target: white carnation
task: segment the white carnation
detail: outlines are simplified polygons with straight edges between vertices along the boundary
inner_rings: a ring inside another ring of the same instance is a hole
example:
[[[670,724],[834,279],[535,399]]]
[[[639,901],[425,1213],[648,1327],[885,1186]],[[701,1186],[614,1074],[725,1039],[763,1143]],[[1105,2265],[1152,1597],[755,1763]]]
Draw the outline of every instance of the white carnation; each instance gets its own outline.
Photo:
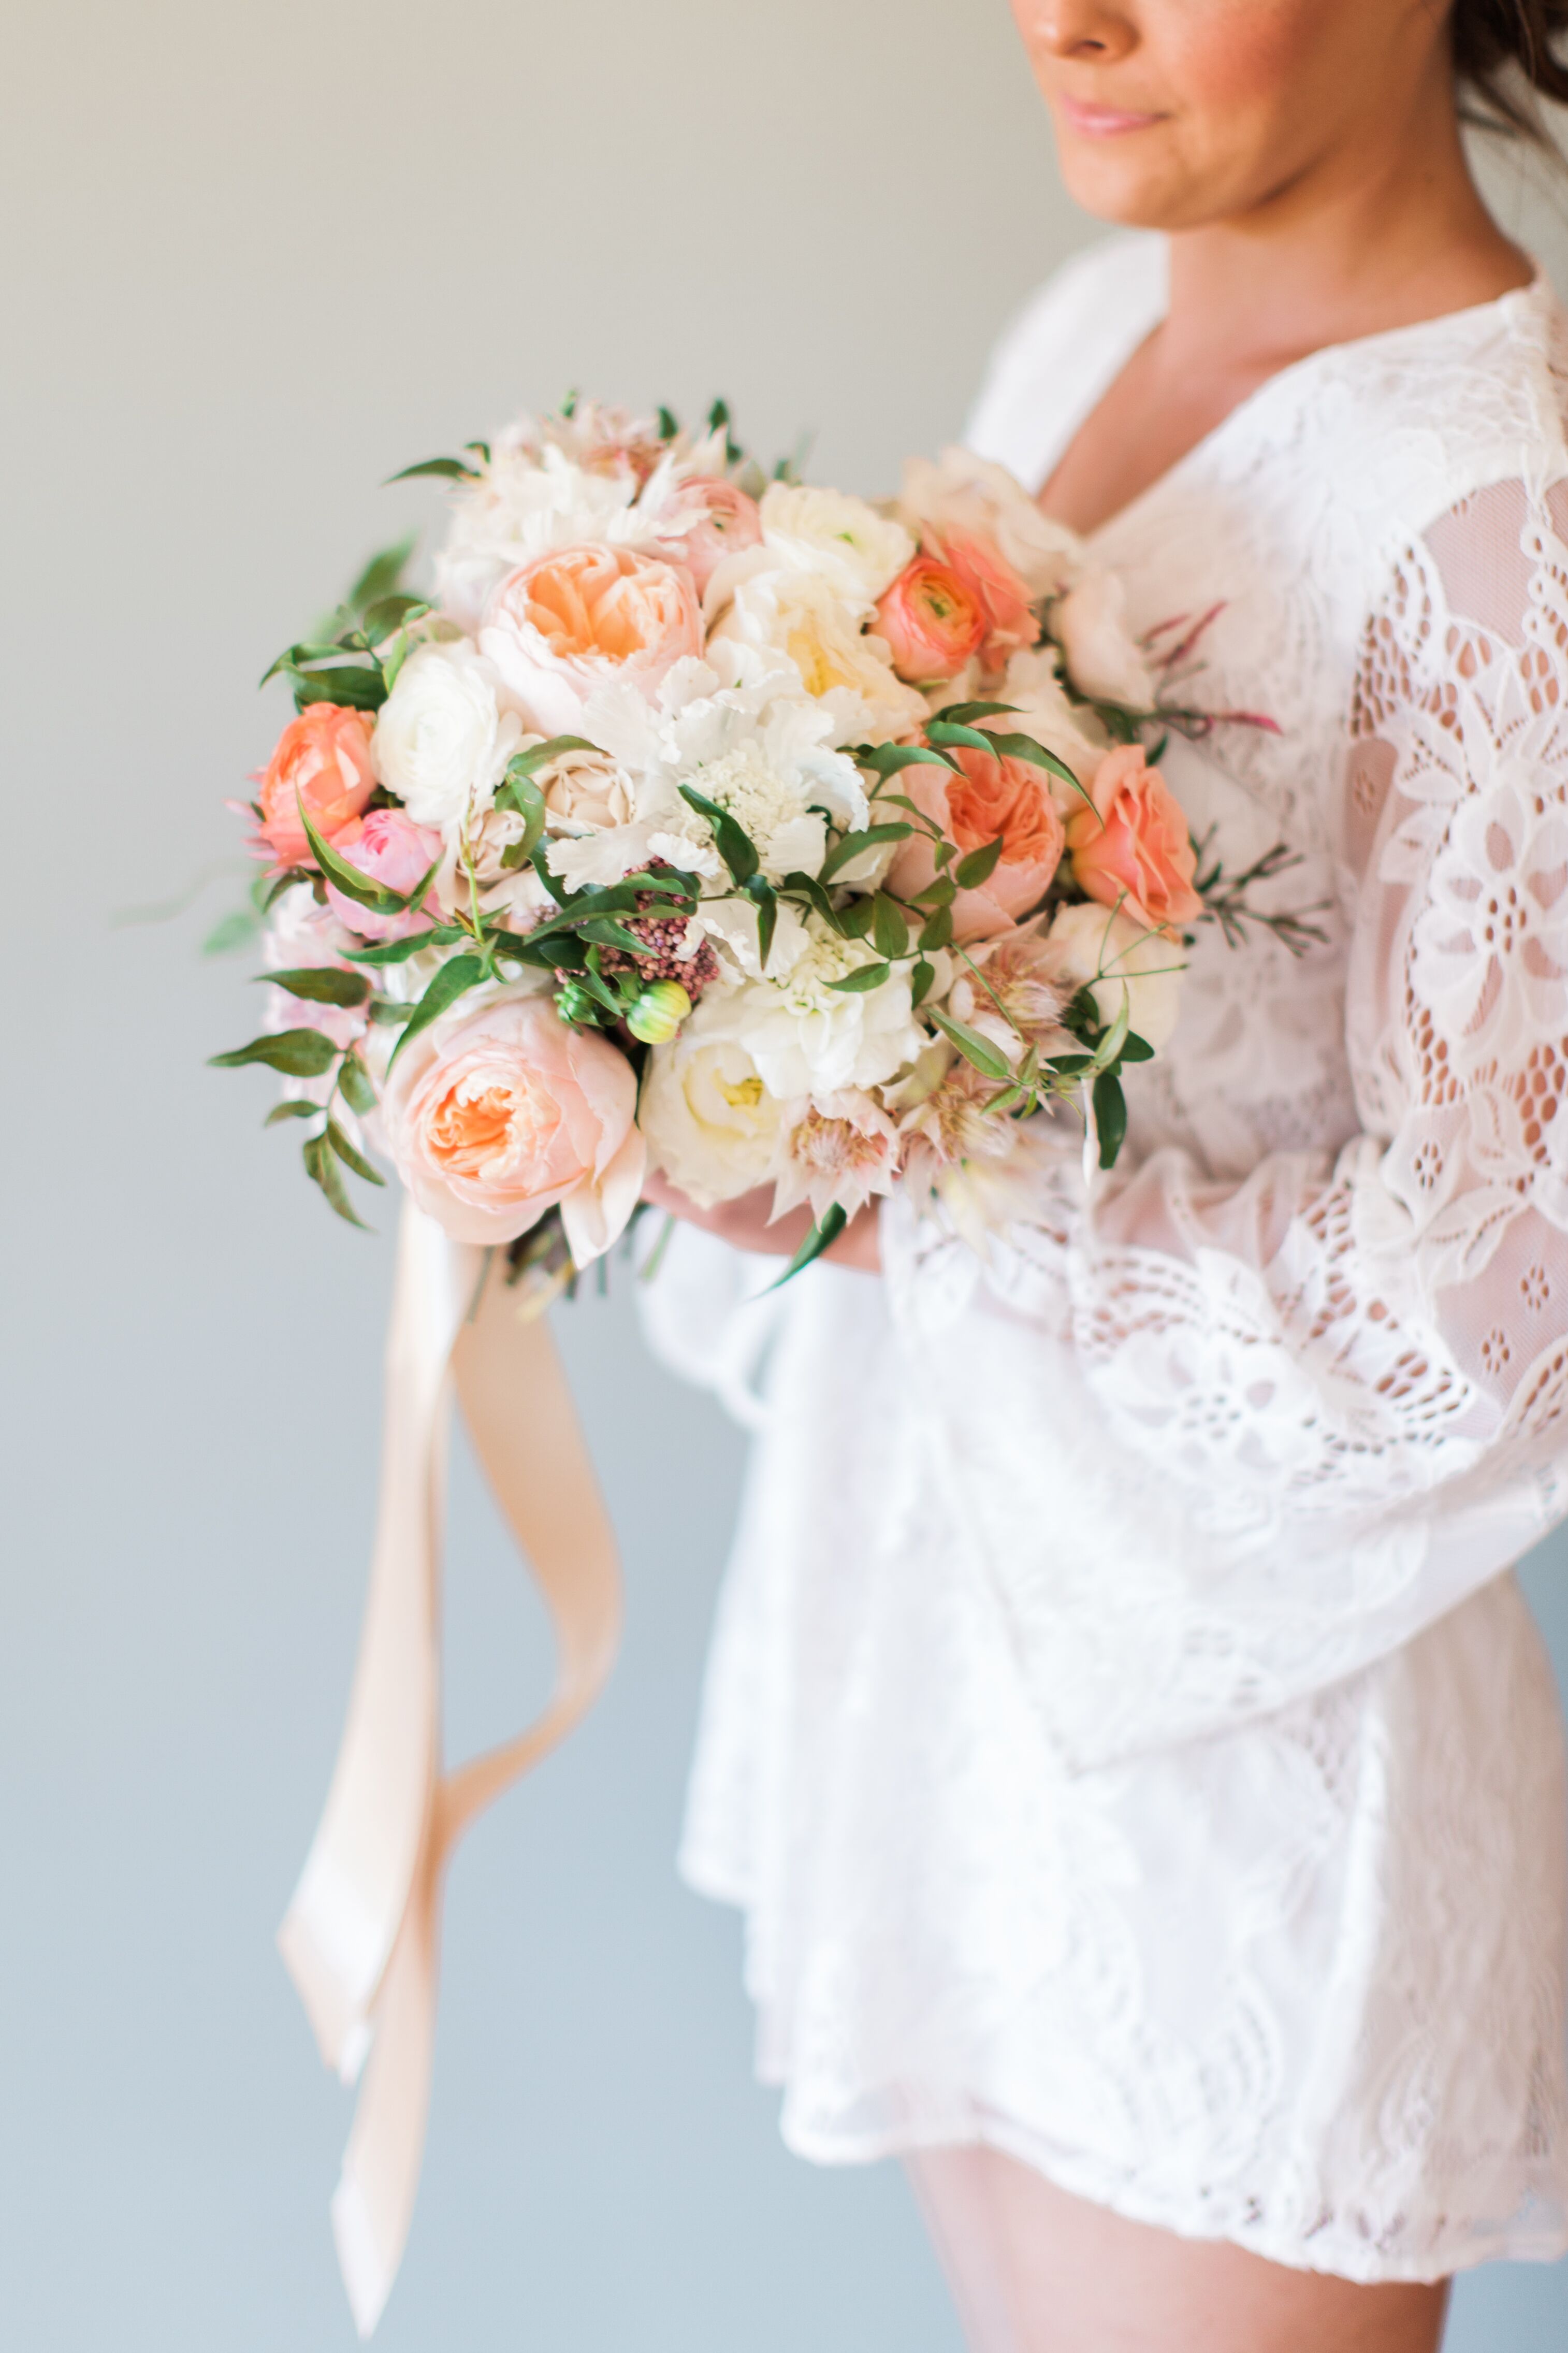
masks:
[[[835,490],[775,482],[764,492],[760,508],[764,545],[792,568],[819,575],[839,596],[869,608],[915,554],[915,543],[900,522],[879,513],[865,501]]]
[[[521,732],[518,715],[499,708],[497,676],[489,663],[465,640],[421,645],[407,659],[377,717],[370,752],[375,774],[384,788],[403,802],[414,821],[452,835],[469,813],[487,810]]]

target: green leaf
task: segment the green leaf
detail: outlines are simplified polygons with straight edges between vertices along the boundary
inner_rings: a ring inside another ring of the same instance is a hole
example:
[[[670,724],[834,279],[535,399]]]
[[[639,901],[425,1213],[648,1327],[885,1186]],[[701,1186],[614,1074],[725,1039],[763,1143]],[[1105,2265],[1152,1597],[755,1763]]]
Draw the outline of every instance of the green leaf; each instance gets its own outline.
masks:
[[[1094,1061],[1099,1069],[1110,1069],[1118,1062],[1123,1044],[1130,1032],[1131,995],[1124,986],[1119,1009],[1113,1021],[1096,1042]]]
[[[668,406],[661,404],[657,411],[658,427],[660,439],[666,442],[675,440],[680,430],[677,417]]]
[[[416,550],[416,535],[411,533],[398,542],[372,554],[351,587],[345,600],[345,610],[350,613],[363,613],[398,590],[403,573]]]
[[[509,845],[502,855],[502,867],[512,871],[528,860],[543,836],[546,823],[546,805],[542,788],[533,781],[527,754],[511,760],[496,795],[495,807],[503,811],[510,809],[524,819],[524,831],[518,841]]]
[[[775,1290],[782,1287],[829,1248],[843,1231],[848,1221],[847,1213],[841,1205],[836,1203],[830,1206],[820,1221],[812,1226],[784,1272],[770,1288]]]
[[[759,870],[760,860],[749,836],[731,814],[690,786],[682,785],[678,788],[683,800],[710,822],[719,852],[736,884],[743,887]]]
[[[339,1089],[351,1110],[362,1117],[374,1112],[377,1102],[375,1091],[367,1072],[356,1054],[351,1051],[345,1057],[338,1076]]]
[[[269,1127],[288,1121],[310,1118],[319,1116],[321,1106],[316,1103],[290,1098],[278,1103],[268,1113],[263,1127]]]
[[[1008,1060],[996,1046],[979,1033],[939,1009],[932,1007],[929,1017],[971,1064],[987,1078],[1010,1082],[1013,1073]]]
[[[842,931],[842,920],[839,912],[835,910],[827,892],[815,879],[798,871],[793,871],[784,877],[783,888],[788,892],[804,897],[823,920],[837,931]]]
[[[1120,1060],[1123,1062],[1142,1062],[1154,1059],[1155,1050],[1144,1039],[1137,1034],[1130,1030],[1121,1046]]]
[[[292,1077],[313,1077],[325,1071],[340,1050],[321,1030],[310,1028],[296,1028],[254,1039],[242,1048],[208,1058],[211,1067],[230,1068],[260,1063]]]
[[[272,971],[255,976],[256,979],[271,983],[305,1000],[347,1008],[363,1005],[371,994],[371,982],[362,974],[345,972],[331,965]]]
[[[994,752],[994,738],[973,727],[940,719],[932,719],[927,725],[924,731],[928,742],[938,746],[949,745],[977,750],[989,754]]]
[[[953,921],[951,906],[944,905],[938,908],[924,924],[919,935],[918,945],[923,951],[935,950],[951,945],[953,935]]]
[[[1121,1082],[1114,1071],[1102,1070],[1094,1082],[1092,1097],[1099,1143],[1099,1165],[1103,1169],[1110,1169],[1114,1164],[1125,1136],[1127,1123],[1126,1103]]]
[[[452,938],[463,935],[454,931],[448,933],[438,927],[357,949],[347,949],[342,952],[346,959],[354,963],[377,967],[395,965],[407,961],[429,945],[451,944]]]
[[[1003,838],[999,837],[970,853],[959,861],[954,870],[954,879],[959,887],[965,890],[979,888],[989,879],[1000,860],[1005,844]]]
[[[947,705],[934,714],[934,722],[967,726],[984,717],[1005,714],[1017,711],[1019,707],[1003,702],[975,701]]]
[[[384,1187],[385,1179],[364,1156],[356,1150],[337,1123],[329,1119],[325,1133],[326,1141],[334,1154],[343,1164],[366,1181],[379,1187]]]
[[[380,665],[341,664],[331,669],[306,671],[289,665],[280,673],[289,685],[299,712],[318,704],[375,711],[386,701],[387,690]]]
[[[844,836],[827,854],[819,871],[818,881],[825,885],[864,852],[886,844],[908,839],[915,829],[909,822],[899,820],[877,825]]]
[[[944,753],[923,746],[883,744],[858,746],[850,754],[858,766],[871,770],[884,780],[912,765],[936,765],[950,773],[960,773],[956,763]]]
[[[378,997],[372,999],[368,1008],[368,1016],[371,1022],[379,1026],[395,1027],[400,1026],[411,1019],[415,1008],[413,1004]]]
[[[481,479],[479,470],[465,464],[462,460],[448,457],[440,457],[416,463],[402,470],[386,479],[386,486],[400,481],[424,478],[431,478],[458,481],[470,481]]]
[[[839,979],[827,984],[830,988],[840,993],[857,994],[868,992],[881,986],[889,977],[890,966],[887,962],[877,962],[858,966]]]
[[[610,946],[637,956],[646,956],[648,953],[647,943],[611,918],[598,917],[586,920],[577,926],[579,936],[598,944]]]
[[[517,779],[530,778],[542,767],[549,765],[565,754],[574,751],[597,753],[601,748],[587,739],[569,734],[563,734],[550,738],[524,752],[517,754],[509,761],[504,781],[510,784]]]
[[[255,938],[260,928],[259,917],[248,908],[232,911],[221,918],[202,941],[200,952],[204,956],[216,956],[230,953],[247,944]]]
[[[837,928],[844,937],[865,938],[869,933],[874,911],[871,896],[858,896],[851,900],[837,915]]]
[[[911,976],[911,1009],[920,1008],[929,994],[935,978],[934,967],[922,956],[914,965]]]
[[[389,1072],[410,1040],[440,1017],[458,997],[483,979],[486,968],[480,957],[471,954],[456,955],[439,968],[420,999],[395,1046],[388,1064]]]
[[[364,610],[361,625],[366,637],[374,645],[390,638],[414,617],[424,615],[431,609],[426,600],[404,591],[379,597]]]
[[[759,874],[751,878],[744,886],[745,895],[756,905],[758,913],[758,954],[761,965],[765,971],[770,956],[775,933],[778,909],[778,897],[773,886]]]
[[[1004,1089],[986,1102],[984,1108],[989,1114],[1000,1114],[1011,1112],[1032,1099],[1032,1089],[1020,1083]]]
[[[369,1230],[353,1208],[335,1159],[328,1147],[325,1135],[308,1138],[302,1148],[302,1156],[307,1174],[316,1183],[337,1215],[363,1230]]]
[[[1081,797],[1090,801],[1090,797],[1069,766],[1033,738],[1020,733],[995,733],[989,738],[1000,756],[1014,758],[1042,767],[1066,783]]]
[[[873,895],[871,937],[878,953],[885,958],[898,958],[908,953],[909,933],[907,921],[896,903],[886,892],[879,891]]]

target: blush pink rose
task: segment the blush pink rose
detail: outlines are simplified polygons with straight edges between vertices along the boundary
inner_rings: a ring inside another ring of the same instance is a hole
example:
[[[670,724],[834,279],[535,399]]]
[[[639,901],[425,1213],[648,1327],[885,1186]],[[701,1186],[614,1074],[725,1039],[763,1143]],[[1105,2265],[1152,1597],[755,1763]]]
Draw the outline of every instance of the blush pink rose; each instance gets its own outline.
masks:
[[[647,1153],[636,1124],[637,1082],[628,1061],[599,1034],[569,1028],[545,995],[513,990],[470,1010],[459,1005],[411,1042],[394,1065],[382,1099],[384,1124],[398,1173],[419,1206],[456,1240],[482,1245],[502,1244],[529,1229],[558,1203],[574,1259],[580,1267],[604,1253],[622,1232],[640,1194]]]
[[[383,807],[350,823],[331,844],[339,856],[374,881],[405,895],[414,890],[442,853],[441,836],[415,823],[403,809]],[[428,924],[430,913],[378,913],[354,901],[328,881],[325,896],[342,923],[368,941],[400,938]]]
[[[1142,747],[1121,744],[1107,754],[1098,767],[1091,788],[1092,807],[1080,806],[1068,819],[1066,837],[1074,879],[1088,897],[1112,908],[1120,904],[1143,926],[1153,931],[1178,927],[1200,914],[1203,902],[1194,886],[1196,860],[1184,812],[1156,767],[1148,766]]]
[[[549,735],[579,731],[586,695],[611,677],[627,678],[650,698],[677,660],[703,651],[703,628],[692,577],[685,568],[622,546],[586,544],[559,550],[516,570],[500,582],[487,605],[479,642],[535,725]]]
[[[300,816],[300,801],[317,831],[330,845],[363,812],[375,786],[369,749],[374,720],[365,712],[323,703],[311,704],[285,728],[267,768],[256,777],[261,816],[256,838],[283,868],[315,866]]]
[[[875,631],[888,644],[897,674],[907,682],[920,686],[952,679],[980,649],[988,632],[984,607],[951,566],[929,554],[917,554],[894,579],[877,604]]]
[[[1000,859],[984,885],[958,892],[952,905],[954,938],[961,943],[1006,933],[1041,901],[1064,853],[1063,827],[1043,771],[1027,762],[965,748],[954,752],[962,776],[928,765],[910,767],[900,778],[906,795],[964,855],[1001,837],[1004,846]],[[936,880],[934,846],[921,831],[900,845],[889,875],[888,889],[900,898],[911,899]]]
[[[940,550],[946,563],[985,617],[980,654],[986,671],[1001,670],[1013,652],[1037,645],[1042,633],[1024,581],[990,542],[972,534],[951,531],[943,536]]]
[[[695,477],[683,485],[683,495],[700,499],[705,509],[704,516],[670,546],[670,554],[690,573],[697,596],[701,598],[719,563],[762,542],[763,533],[758,503],[732,483],[721,478]]]

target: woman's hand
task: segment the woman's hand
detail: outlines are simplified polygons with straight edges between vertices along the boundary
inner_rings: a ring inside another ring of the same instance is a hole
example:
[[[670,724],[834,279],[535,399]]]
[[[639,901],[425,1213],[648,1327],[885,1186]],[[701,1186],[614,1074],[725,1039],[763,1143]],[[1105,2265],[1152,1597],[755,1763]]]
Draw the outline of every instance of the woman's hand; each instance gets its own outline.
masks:
[[[705,1210],[657,1173],[650,1172],[645,1180],[642,1197],[658,1209],[706,1229],[743,1251],[790,1259],[809,1232],[813,1219],[804,1207],[770,1222],[772,1188],[764,1187]],[[856,1215],[824,1255],[837,1263],[875,1273],[880,1271],[877,1205],[869,1204]]]

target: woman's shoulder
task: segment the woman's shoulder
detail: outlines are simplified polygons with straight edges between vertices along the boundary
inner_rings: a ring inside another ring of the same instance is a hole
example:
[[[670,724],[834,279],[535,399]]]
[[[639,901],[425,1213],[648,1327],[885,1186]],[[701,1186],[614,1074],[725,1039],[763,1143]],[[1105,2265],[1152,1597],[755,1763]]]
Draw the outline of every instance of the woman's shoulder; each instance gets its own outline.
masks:
[[[1037,482],[1047,456],[1061,438],[1063,425],[1080,411],[1089,396],[1157,323],[1166,300],[1167,258],[1164,238],[1147,234],[1125,234],[1101,240],[1064,263],[1016,311],[996,344],[963,435],[967,447],[1006,466],[1031,488]]]

